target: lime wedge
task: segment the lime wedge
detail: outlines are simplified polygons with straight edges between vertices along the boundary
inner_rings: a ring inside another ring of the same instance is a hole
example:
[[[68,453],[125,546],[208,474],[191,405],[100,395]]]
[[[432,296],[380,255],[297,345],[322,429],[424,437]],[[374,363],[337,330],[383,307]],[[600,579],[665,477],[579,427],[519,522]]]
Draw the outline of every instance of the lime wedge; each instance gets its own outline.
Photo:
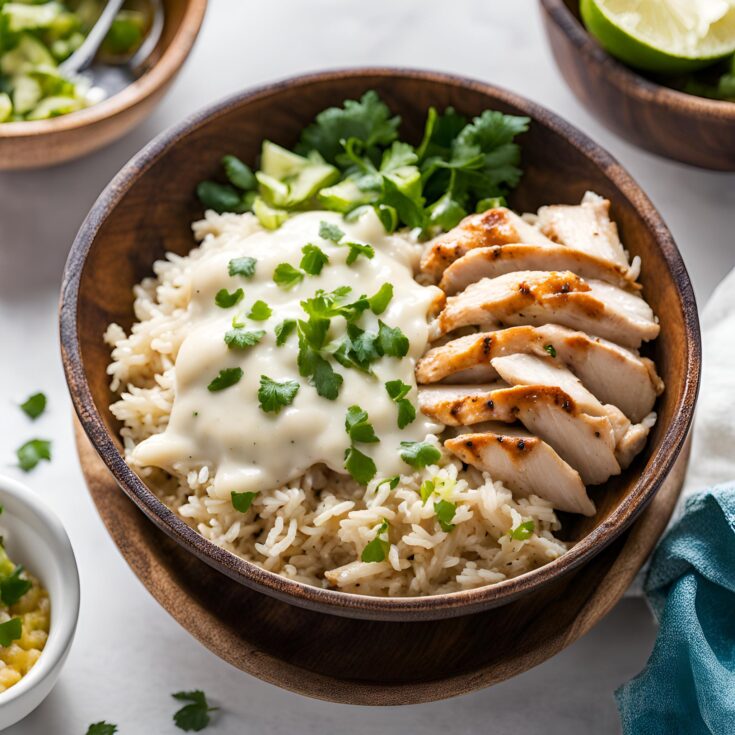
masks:
[[[608,52],[623,62],[639,69],[666,74],[677,74],[699,69],[735,52],[735,6],[726,0],[580,0],[580,12],[586,27]]]

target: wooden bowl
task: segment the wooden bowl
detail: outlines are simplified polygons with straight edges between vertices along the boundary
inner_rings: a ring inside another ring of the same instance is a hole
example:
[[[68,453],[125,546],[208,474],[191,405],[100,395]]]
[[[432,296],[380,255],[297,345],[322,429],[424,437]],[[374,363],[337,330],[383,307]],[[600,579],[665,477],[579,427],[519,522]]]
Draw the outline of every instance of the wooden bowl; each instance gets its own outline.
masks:
[[[592,558],[627,528],[659,489],[679,454],[692,417],[699,379],[700,343],[695,300],[685,267],[667,228],[648,199],[616,161],[585,136],[543,108],[505,91],[474,81],[433,73],[385,69],[333,71],[299,78],[240,94],[208,109],[160,136],[129,162],[104,191],[83,224],[69,255],[62,288],[61,315],[62,358],[74,405],[86,433],[123,490],[154,523],[192,553],[235,580],[287,602],[336,615],[389,620],[421,620],[464,615],[508,602],[539,588]],[[645,450],[623,475],[592,491],[599,510],[594,517],[568,516],[563,519],[563,537],[576,543],[567,554],[538,570],[491,587],[421,598],[382,598],[355,595],[303,585],[281,577],[242,560],[207,541],[162,504],[122,458],[118,423],[110,412],[111,395],[105,370],[111,356],[101,337],[110,321],[129,328],[133,320],[131,288],[151,271],[152,262],[169,250],[183,255],[193,247],[190,225],[202,212],[193,192],[198,181],[217,176],[221,155],[230,151],[253,164],[264,136],[290,147],[303,127],[322,109],[360,95],[374,88],[402,118],[405,138],[418,141],[428,106],[452,106],[470,116],[490,107],[534,119],[522,141],[525,175],[510,204],[526,212],[550,202],[578,202],[588,188],[612,200],[612,214],[632,255],[642,256],[644,293],[661,320],[661,333],[651,351],[667,387],[657,404],[659,419]]]
[[[610,56],[587,31],[580,20],[578,0],[541,0],[543,21],[555,60],[563,76],[579,100],[605,125],[626,139],[654,153],[703,168],[728,171],[735,171],[735,103],[708,99],[683,93],[661,85],[637,73]]]
[[[119,138],[140,122],[151,112],[175,77],[190,52],[203,21],[207,0],[163,0],[165,12],[164,29],[156,49],[151,58],[150,67],[139,79],[119,93],[83,110],[47,120],[8,123],[0,124],[0,170],[30,169],[49,166],[80,157],[104,146]]]

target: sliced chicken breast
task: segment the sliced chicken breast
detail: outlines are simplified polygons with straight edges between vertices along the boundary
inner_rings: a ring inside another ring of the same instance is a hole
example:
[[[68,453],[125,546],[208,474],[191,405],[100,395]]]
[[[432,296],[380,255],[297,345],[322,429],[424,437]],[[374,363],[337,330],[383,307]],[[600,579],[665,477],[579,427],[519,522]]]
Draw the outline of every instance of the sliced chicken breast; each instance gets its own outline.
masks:
[[[569,395],[556,386],[521,386],[510,388],[503,383],[474,386],[430,386],[419,389],[419,405],[423,413],[449,426],[471,425],[487,421],[500,421],[511,424],[518,420],[533,433],[548,443],[567,462],[578,471],[585,484],[600,484],[621,470],[614,453],[616,442],[610,422],[606,417],[592,416],[581,411]]]
[[[629,265],[627,255],[620,241],[616,225],[610,220],[609,213],[610,201],[588,191],[579,206],[561,205],[546,206],[539,209],[537,224],[541,232],[553,241],[563,245],[618,264],[627,269]]]
[[[465,217],[455,228],[428,243],[421,261],[421,270],[437,279],[448,265],[472,249],[493,246],[501,246],[511,243],[525,243],[541,246],[555,245],[535,227],[526,222],[512,211],[501,207]]]
[[[555,509],[590,516],[595,513],[595,506],[589,498],[579,473],[567,464],[547,443],[523,430],[492,422],[482,433],[468,433],[446,441],[443,445],[464,462],[490,474],[493,479],[501,481],[517,495],[524,497],[535,495],[550,501]]]
[[[600,281],[586,281],[569,271],[522,271],[476,282],[457,295],[449,298],[445,307],[434,324],[433,331],[435,337],[465,326],[500,327],[511,325],[536,325],[555,323],[608,339],[627,347],[638,348],[643,340],[655,339],[660,329],[648,304],[640,297]]]
[[[664,386],[651,361],[613,343],[553,324],[537,327],[524,326],[467,335],[430,350],[417,364],[416,375],[419,384],[428,384],[450,379],[452,383],[481,383],[495,380],[499,377],[491,362],[493,358],[518,353],[550,357],[569,368],[600,401],[618,406],[631,421],[637,423],[650,413]]]
[[[552,246],[543,246],[524,244],[511,244],[503,246],[496,246],[471,250],[448,266],[444,272],[439,285],[447,295],[452,295],[463,290],[471,284],[485,278],[492,278],[512,272],[533,270],[544,271],[572,271],[581,277],[601,280],[623,289],[637,290],[641,288],[631,276],[627,268],[611,261],[560,245]]]

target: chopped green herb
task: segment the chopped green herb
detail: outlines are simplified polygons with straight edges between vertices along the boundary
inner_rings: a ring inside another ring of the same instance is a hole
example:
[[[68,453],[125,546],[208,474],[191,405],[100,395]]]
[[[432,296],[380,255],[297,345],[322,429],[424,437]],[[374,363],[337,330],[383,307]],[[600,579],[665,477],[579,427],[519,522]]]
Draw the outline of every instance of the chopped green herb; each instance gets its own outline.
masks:
[[[349,248],[349,252],[346,259],[346,264],[350,265],[354,263],[360,255],[361,255],[369,259],[373,258],[375,254],[374,248],[369,244],[353,242],[342,242],[337,245]]]
[[[116,725],[103,721],[98,722],[90,725],[85,735],[114,735],[119,731]]]
[[[35,420],[37,418],[43,413],[46,407],[47,401],[45,394],[41,392],[30,395],[27,400],[19,406],[30,418]]]
[[[316,276],[320,274],[324,266],[329,263],[329,258],[319,247],[312,244],[307,244],[302,249],[303,256],[300,262],[300,268],[309,275]]]
[[[373,296],[369,297],[368,302],[371,310],[374,314],[379,315],[383,313],[392,299],[393,295],[393,286],[389,283],[384,283],[378,291]]]
[[[237,492],[233,491],[231,494],[231,502],[233,507],[238,511],[245,514],[250,508],[254,499],[257,495],[257,492]]]
[[[342,376],[334,371],[330,364],[321,356],[317,356],[314,360],[313,383],[319,396],[335,401],[339,393],[340,388],[343,382]]]
[[[225,155],[221,161],[227,177],[230,182],[235,186],[243,190],[248,191],[253,190],[257,188],[257,181],[250,167],[233,155]]]
[[[357,482],[362,485],[367,485],[373,478],[377,471],[376,465],[372,459],[354,447],[351,447],[346,450],[344,467],[355,480]]]
[[[22,634],[22,625],[21,618],[17,617],[14,617],[9,620],[0,624],[0,646],[5,647],[10,646],[12,642],[21,638]]]
[[[231,259],[228,264],[228,274],[233,277],[239,275],[248,278],[254,277],[257,261],[255,258],[248,256],[244,256],[239,258]]]
[[[9,606],[14,604],[30,590],[32,583],[28,580],[20,577],[24,570],[21,565],[15,567],[11,575],[0,581],[0,598],[5,605]]]
[[[272,314],[272,310],[263,300],[257,300],[253,305],[248,315],[249,318],[256,321],[266,321]]]
[[[368,563],[373,562],[379,562],[384,561],[390,549],[390,543],[388,539],[383,537],[387,535],[389,528],[388,520],[384,519],[383,520],[377,531],[374,539],[365,546],[361,555],[361,561]]]
[[[511,539],[516,540],[526,540],[531,537],[535,529],[535,524],[533,520],[529,520],[520,524],[516,527],[510,530],[508,534]]]
[[[240,302],[244,296],[243,288],[239,288],[230,294],[227,289],[223,288],[218,291],[215,296],[215,304],[221,308],[230,308]]]
[[[199,690],[186,692],[186,691],[174,693],[172,696],[177,700],[189,703],[177,711],[173,717],[175,723],[178,728],[185,731],[200,731],[207,727],[210,723],[210,712],[216,711],[218,708],[209,707],[205,694]]]
[[[368,413],[357,405],[349,407],[346,415],[345,428],[352,442],[369,443],[375,443],[381,441],[375,434],[373,426],[368,422]]]
[[[248,331],[241,329],[232,329],[225,333],[224,341],[230,349],[235,349],[242,350],[253,346],[259,343],[265,334],[265,331],[259,330]]]
[[[344,235],[344,233],[337,225],[321,220],[319,228],[319,236],[324,239],[334,243],[338,243]]]
[[[400,476],[396,475],[396,476],[389,477],[382,480],[377,484],[376,489],[383,485],[383,484],[388,483],[391,490],[394,490],[398,485],[400,481]]]
[[[278,414],[282,408],[291,404],[299,390],[300,386],[298,382],[294,380],[287,380],[282,382],[278,382],[273,380],[267,376],[261,374],[260,381],[260,387],[258,391],[258,397],[261,409],[265,412],[272,412]]]
[[[213,379],[208,385],[207,387],[210,392],[215,392],[223,390],[234,385],[240,381],[244,374],[241,368],[237,367],[233,368],[228,368],[220,370],[218,376]]]
[[[456,513],[456,505],[446,500],[441,500],[434,503],[434,509],[441,528],[443,531],[448,532],[452,531],[455,526],[451,523]]]
[[[438,462],[441,457],[441,452],[437,446],[430,442],[412,442],[404,441],[400,444],[401,448],[400,455],[404,462],[418,469]]]
[[[553,345],[549,344],[548,344],[546,345],[545,345],[544,349],[552,358],[556,358],[557,354],[556,350]]]
[[[283,262],[279,264],[275,269],[273,273],[273,281],[280,287],[287,290],[295,286],[304,279],[304,273],[288,263]]]
[[[28,472],[34,469],[40,461],[44,460],[51,461],[51,442],[48,440],[36,439],[32,439],[22,445],[16,452],[20,468],[24,471]]]
[[[435,489],[435,482],[431,480],[424,480],[420,487],[419,493],[422,500],[422,504],[425,505],[430,496],[434,493]]]
[[[411,391],[411,386],[402,382],[399,378],[385,383],[386,390],[389,396],[394,402],[402,399]]]
[[[198,184],[196,192],[199,199],[206,209],[212,209],[219,213],[229,212],[238,213],[243,213],[250,210],[252,204],[247,196],[238,191],[229,184],[222,184],[210,181],[203,181]]]
[[[416,417],[416,410],[413,404],[405,397],[411,391],[411,386],[399,380],[387,381],[384,385],[389,396],[396,404],[398,408],[398,413],[397,424],[401,430],[414,421]]]
[[[379,348],[384,355],[393,357],[402,358],[408,353],[409,345],[409,340],[399,327],[392,328],[387,326],[382,320],[379,320],[378,342]]]
[[[380,358],[381,354],[378,348],[377,333],[364,331],[355,325],[348,323],[346,333],[338,343],[333,353],[334,358],[345,367],[358,369],[364,372],[371,373],[370,364]]]
[[[274,330],[276,337],[276,345],[281,346],[285,343],[290,335],[296,329],[296,320],[292,319],[285,319],[277,325]]]
[[[324,346],[329,325],[329,320],[317,319],[311,319],[307,322],[300,319],[297,324],[299,340],[299,351],[297,361],[300,375],[309,378],[320,396],[333,400],[337,398],[343,379],[341,375],[335,372],[327,360],[318,351]]]

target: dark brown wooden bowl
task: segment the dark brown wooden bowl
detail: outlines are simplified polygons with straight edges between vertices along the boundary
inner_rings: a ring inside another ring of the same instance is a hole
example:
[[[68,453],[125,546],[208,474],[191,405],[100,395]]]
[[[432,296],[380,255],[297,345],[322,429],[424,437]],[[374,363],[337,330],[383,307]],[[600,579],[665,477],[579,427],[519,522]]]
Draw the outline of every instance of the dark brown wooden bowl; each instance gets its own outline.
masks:
[[[123,490],[156,525],[197,557],[239,582],[290,603],[336,615],[387,620],[423,620],[464,615],[510,602],[555,580],[598,554],[630,525],[661,486],[681,450],[693,413],[700,373],[700,337],[694,296],[683,262],[667,228],[647,197],[615,160],[585,136],[543,108],[506,91],[473,81],[435,73],[387,69],[333,71],[299,78],[240,94],[200,113],[155,139],[114,178],[85,220],[71,250],[62,287],[60,322],[63,364],[75,408],[88,437]],[[551,202],[576,203],[589,188],[612,200],[612,214],[632,255],[642,256],[644,293],[661,320],[661,333],[651,351],[667,387],[656,407],[660,417],[644,451],[623,475],[592,491],[599,511],[593,518],[566,515],[562,535],[575,544],[567,554],[538,570],[488,588],[420,598],[382,598],[353,595],[295,583],[238,558],[207,541],[162,504],[122,458],[118,423],[110,412],[111,395],[105,370],[111,356],[101,337],[113,320],[128,329],[133,321],[131,288],[151,271],[152,262],[169,250],[183,255],[193,247],[190,224],[202,211],[193,193],[198,181],[217,176],[221,155],[230,151],[253,164],[264,136],[290,147],[306,123],[324,108],[361,95],[367,89],[376,89],[395,112],[402,114],[404,136],[418,141],[428,105],[453,106],[469,116],[490,108],[532,117],[531,129],[522,139],[525,175],[510,204],[523,211]]]
[[[610,56],[586,30],[579,16],[579,0],[541,0],[543,22],[557,66],[579,100],[606,126],[624,138],[654,153],[703,168],[728,171],[735,171],[735,103],[708,99],[684,93],[661,85],[641,75]]]

